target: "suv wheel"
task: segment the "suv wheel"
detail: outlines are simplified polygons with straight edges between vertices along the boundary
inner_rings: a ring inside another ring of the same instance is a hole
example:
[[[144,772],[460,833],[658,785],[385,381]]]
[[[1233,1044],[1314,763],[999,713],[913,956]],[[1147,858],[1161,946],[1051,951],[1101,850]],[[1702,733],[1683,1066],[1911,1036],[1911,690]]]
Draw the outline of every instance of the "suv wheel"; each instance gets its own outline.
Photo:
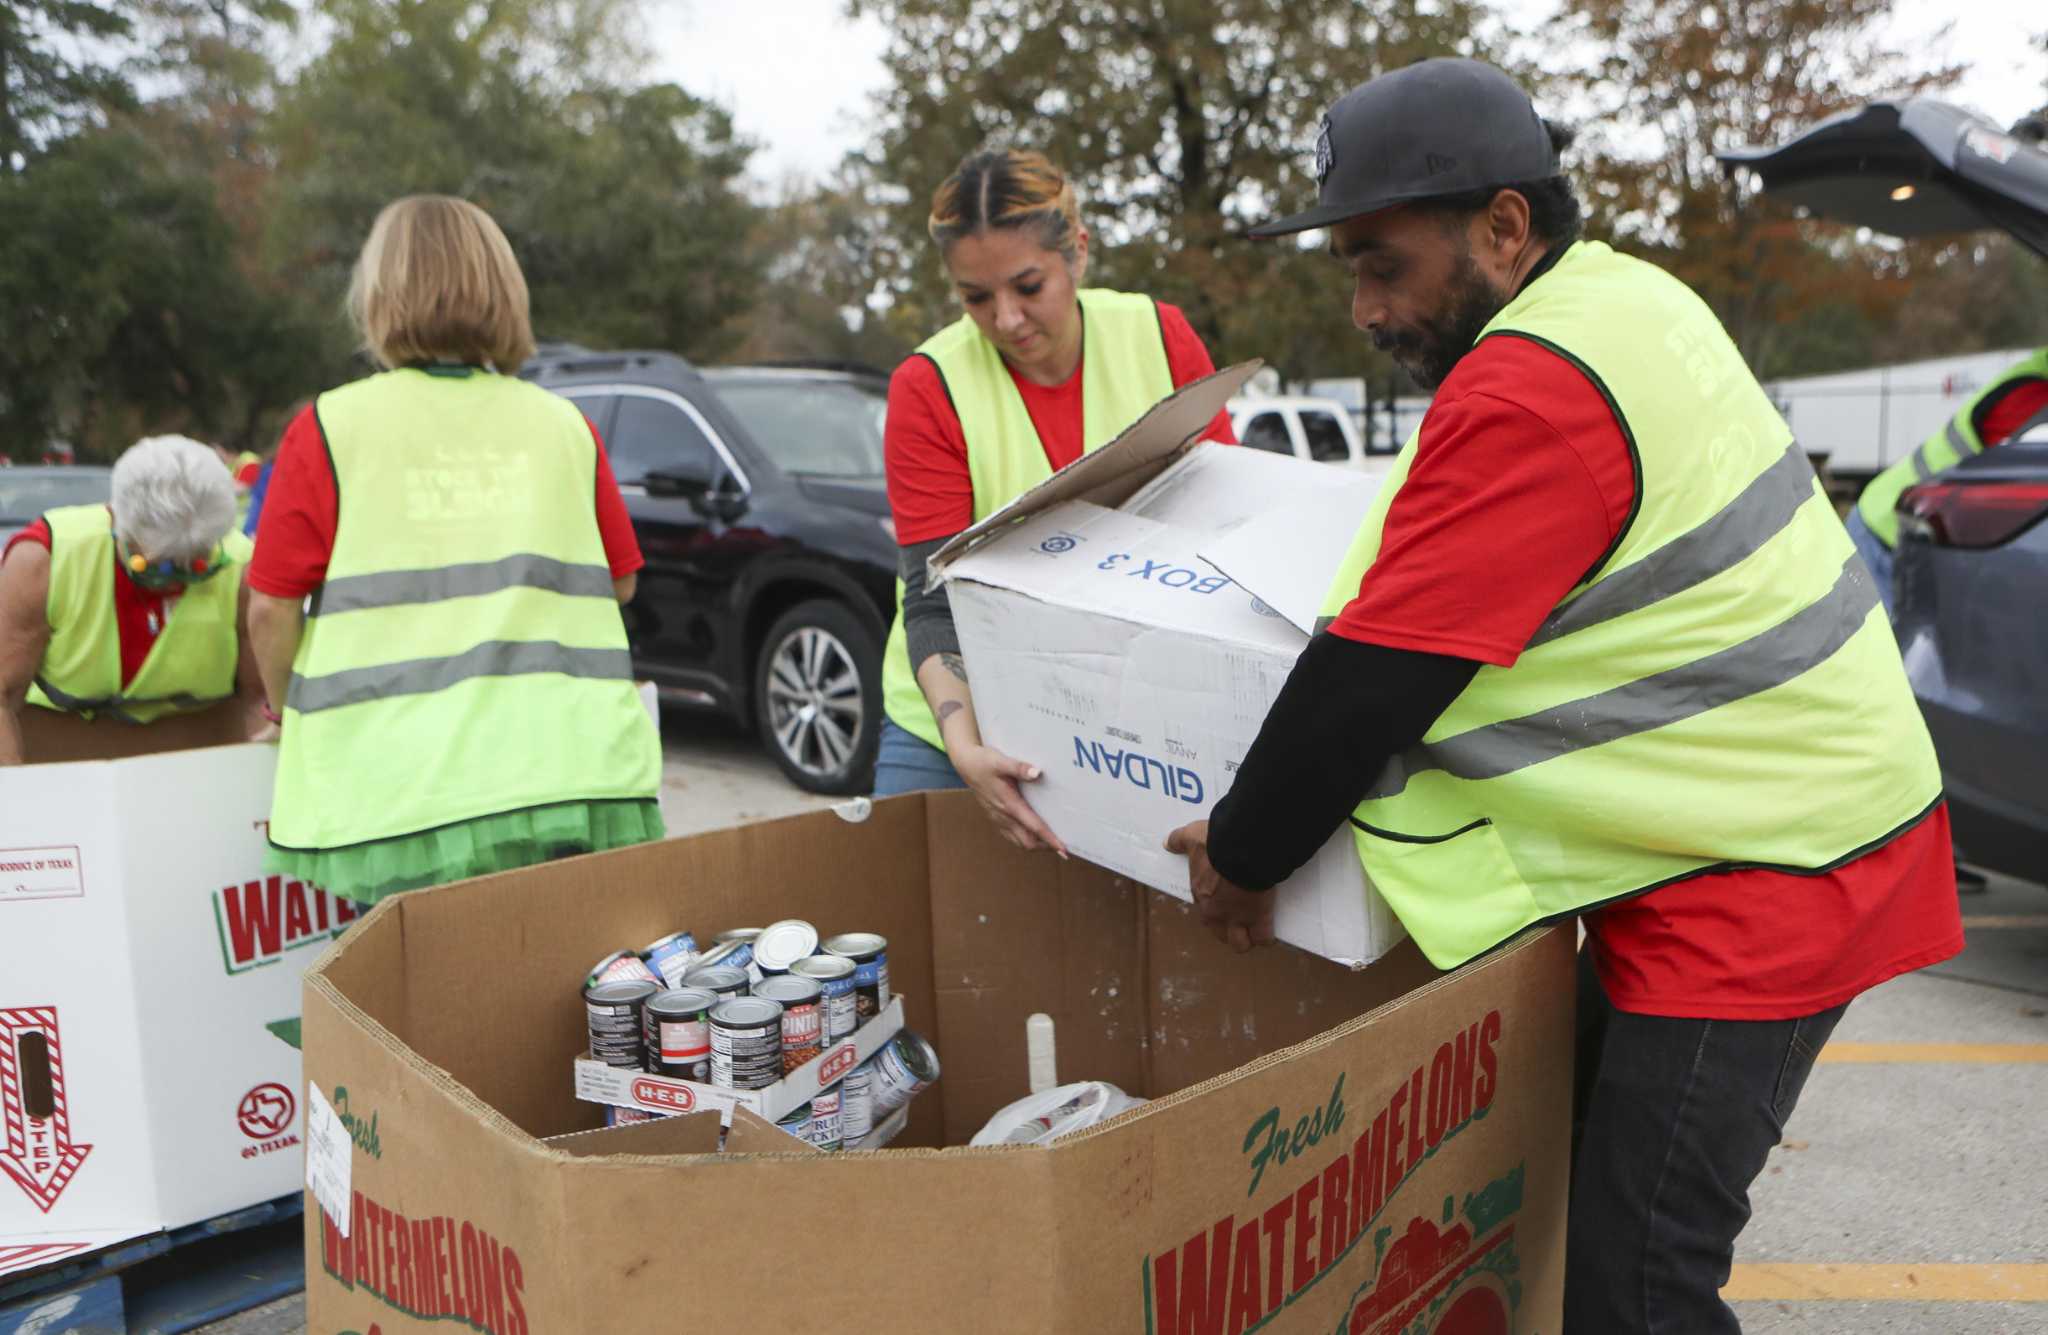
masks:
[[[880,651],[868,629],[845,606],[825,599],[802,603],[779,616],[767,632],[755,671],[754,702],[759,732],[770,753],[788,778],[807,791],[840,795],[864,793],[870,789],[881,720]]]

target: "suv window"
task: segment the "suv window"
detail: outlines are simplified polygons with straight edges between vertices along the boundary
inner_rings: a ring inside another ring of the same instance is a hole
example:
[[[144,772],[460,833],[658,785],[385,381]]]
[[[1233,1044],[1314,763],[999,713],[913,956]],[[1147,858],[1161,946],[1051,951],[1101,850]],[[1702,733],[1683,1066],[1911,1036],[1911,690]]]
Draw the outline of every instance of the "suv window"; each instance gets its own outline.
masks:
[[[880,477],[884,473],[883,426],[887,411],[886,389],[879,383],[845,380],[789,378],[736,379],[719,379],[716,390],[757,446],[787,473],[831,477]]]
[[[1340,424],[1334,416],[1327,412],[1318,410],[1305,410],[1300,413],[1300,420],[1312,460],[1320,462],[1348,462],[1350,457],[1349,447]]]
[[[713,444],[688,414],[666,400],[634,395],[619,396],[615,419],[606,445],[614,476],[621,485],[642,484],[650,471],[660,470],[711,481],[720,473]]]
[[[1241,434],[1241,442],[1243,446],[1286,455],[1294,454],[1293,444],[1283,417],[1277,412],[1265,411],[1250,418]]]

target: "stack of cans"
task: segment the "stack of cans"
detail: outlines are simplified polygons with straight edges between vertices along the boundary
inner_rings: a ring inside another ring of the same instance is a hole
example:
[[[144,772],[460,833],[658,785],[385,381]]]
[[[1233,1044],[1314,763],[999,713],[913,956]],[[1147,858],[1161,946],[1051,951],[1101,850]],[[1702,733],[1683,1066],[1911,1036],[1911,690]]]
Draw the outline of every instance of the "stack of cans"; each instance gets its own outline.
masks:
[[[873,933],[851,932],[825,938],[806,920],[789,919],[718,933],[704,949],[687,929],[662,936],[641,950],[616,950],[593,965],[583,979],[592,1057],[608,1065],[748,1091],[770,1087],[879,1015],[891,1002],[886,939]],[[938,1057],[928,1040],[905,1030],[833,1086],[781,1121],[784,1128],[827,1151],[858,1143],[939,1076]],[[612,1108],[606,1125],[625,1125],[652,1115]]]

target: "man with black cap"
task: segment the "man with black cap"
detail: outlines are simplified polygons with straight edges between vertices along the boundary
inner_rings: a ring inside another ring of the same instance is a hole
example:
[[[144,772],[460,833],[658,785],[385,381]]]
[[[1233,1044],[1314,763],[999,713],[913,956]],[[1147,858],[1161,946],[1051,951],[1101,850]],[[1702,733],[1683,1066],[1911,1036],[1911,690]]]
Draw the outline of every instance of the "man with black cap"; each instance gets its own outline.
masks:
[[[1579,208],[1557,156],[1567,142],[1497,68],[1443,58],[1415,64],[1352,89],[1326,116],[1316,148],[1318,207],[1253,229],[1257,237],[1329,228],[1329,252],[1350,272],[1353,322],[1435,395],[1331,585],[1325,627],[1304,652],[1212,819],[1175,830],[1205,921],[1240,950],[1271,938],[1271,891],[1349,819],[1364,868],[1433,964],[1454,968],[1535,924],[1577,918],[1587,930],[1580,968],[1578,1081],[1564,1323],[1568,1332],[1738,1331],[1718,1293],[1749,1211],[1747,1192],[1849,999],[1892,976],[1948,958],[1961,948],[1947,815],[1934,756],[1869,576],[1787,429],[1705,303],[1663,271],[1579,238]]]

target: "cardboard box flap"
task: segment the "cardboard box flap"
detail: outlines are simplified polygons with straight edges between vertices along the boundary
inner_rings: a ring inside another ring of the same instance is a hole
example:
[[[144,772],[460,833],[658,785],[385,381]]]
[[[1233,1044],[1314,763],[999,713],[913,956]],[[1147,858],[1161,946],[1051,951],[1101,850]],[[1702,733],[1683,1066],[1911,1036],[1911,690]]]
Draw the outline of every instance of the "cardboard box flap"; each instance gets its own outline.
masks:
[[[1014,523],[1066,500],[1084,500],[1113,509],[1132,495],[1191,444],[1229,400],[1264,363],[1253,358],[1186,385],[1158,403],[1110,443],[1086,455],[948,542],[930,561],[932,570],[942,573],[961,554]]]
[[[726,1141],[726,1152],[736,1154],[774,1153],[822,1154],[826,1152],[744,1108],[736,1108]]]
[[[1199,558],[1241,586],[1307,636],[1314,634],[1328,588],[1376,495],[1381,478],[1352,474],[1342,484],[1304,498],[1295,506],[1266,513],[1202,542]]]
[[[644,1124],[601,1128],[546,1138],[544,1145],[583,1158],[625,1155],[644,1156],[706,1155],[718,1153],[721,1118],[715,1111],[671,1117],[662,1117]]]

